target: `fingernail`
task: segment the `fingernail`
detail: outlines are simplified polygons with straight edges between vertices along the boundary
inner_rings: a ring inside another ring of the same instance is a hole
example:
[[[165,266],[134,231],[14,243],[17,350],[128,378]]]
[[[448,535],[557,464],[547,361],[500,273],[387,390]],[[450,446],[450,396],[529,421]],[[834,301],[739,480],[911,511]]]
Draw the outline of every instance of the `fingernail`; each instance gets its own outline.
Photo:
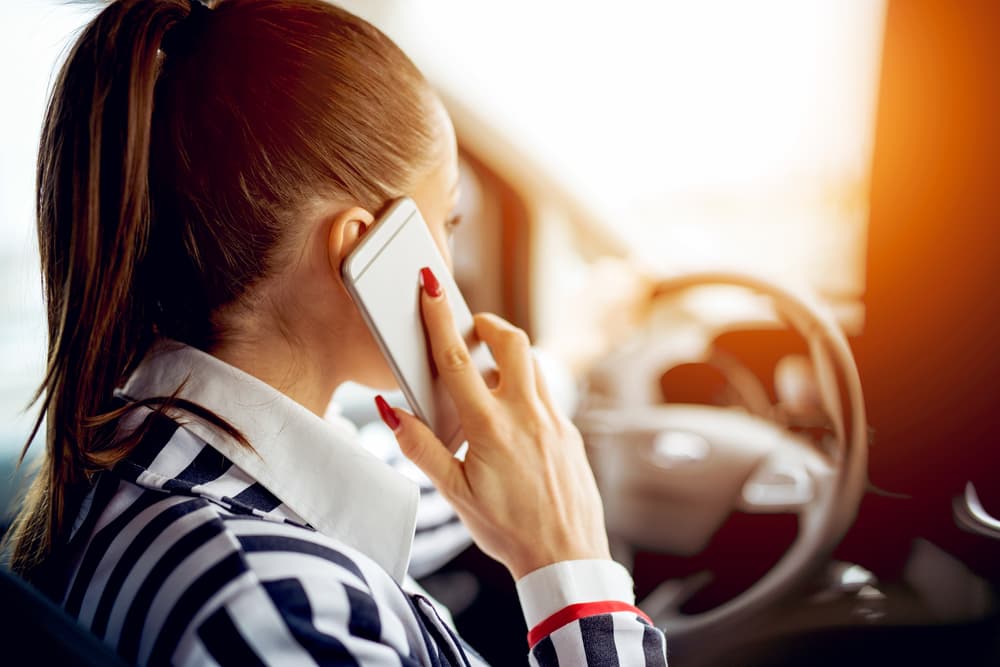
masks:
[[[400,420],[386,400],[380,395],[376,395],[375,402],[382,420],[391,430],[396,431],[400,425]]]
[[[440,285],[436,277],[429,267],[423,267],[420,272],[421,280],[424,290],[430,297],[435,298],[439,297],[441,294],[441,290]]]

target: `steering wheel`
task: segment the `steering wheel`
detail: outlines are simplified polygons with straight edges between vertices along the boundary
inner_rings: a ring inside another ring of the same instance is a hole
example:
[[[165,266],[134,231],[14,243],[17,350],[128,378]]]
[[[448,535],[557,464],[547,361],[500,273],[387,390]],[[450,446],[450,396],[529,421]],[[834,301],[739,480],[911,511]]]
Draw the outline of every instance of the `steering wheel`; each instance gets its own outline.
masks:
[[[811,295],[753,275],[724,272],[686,274],[662,281],[654,292],[658,298],[705,285],[736,285],[768,298],[779,317],[806,340],[823,407],[832,422],[835,445],[824,451],[810,440],[765,417],[741,409],[689,404],[660,404],[658,379],[664,360],[677,356],[677,344],[667,344],[650,329],[603,362],[592,376],[603,390],[603,402],[591,402],[576,415],[604,498],[608,530],[614,540],[635,547],[689,556],[701,551],[732,511],[797,514],[799,530],[794,542],[778,562],[745,592],[708,611],[687,615],[679,607],[701,584],[696,576],[686,581],[668,580],[639,604],[671,638],[689,644],[745,623],[799,587],[829,555],[854,520],[866,483],[868,432],[860,377],[846,338],[828,311]]]

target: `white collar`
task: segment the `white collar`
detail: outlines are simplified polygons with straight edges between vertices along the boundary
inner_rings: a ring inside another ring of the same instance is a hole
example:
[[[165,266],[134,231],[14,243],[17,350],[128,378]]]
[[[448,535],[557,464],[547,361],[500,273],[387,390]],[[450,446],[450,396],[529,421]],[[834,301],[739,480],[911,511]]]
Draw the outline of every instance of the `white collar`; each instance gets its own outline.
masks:
[[[178,396],[214,412],[242,433],[254,448],[250,450],[216,427],[185,414],[184,427],[200,437],[260,483],[317,530],[367,554],[401,583],[406,572],[413,540],[419,496],[418,487],[360,446],[354,426],[343,417],[333,416],[324,420],[262,381],[198,349],[175,341],[161,341],[147,354],[122,389],[130,400],[172,395],[183,383]]]

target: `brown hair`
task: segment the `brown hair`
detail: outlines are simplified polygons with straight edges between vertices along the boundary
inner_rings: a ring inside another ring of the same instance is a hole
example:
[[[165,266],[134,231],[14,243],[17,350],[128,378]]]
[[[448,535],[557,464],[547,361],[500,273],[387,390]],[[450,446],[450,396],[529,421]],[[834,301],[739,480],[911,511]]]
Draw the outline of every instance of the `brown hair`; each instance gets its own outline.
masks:
[[[284,261],[284,244],[296,215],[317,198],[337,197],[376,212],[388,200],[404,194],[432,155],[434,138],[429,87],[415,66],[386,36],[364,21],[321,0],[225,0],[210,10],[193,0],[118,0],[99,13],[78,38],[56,81],[43,127],[37,170],[38,233],[49,330],[47,371],[36,396],[41,405],[35,433],[46,420],[46,451],[13,531],[12,568],[28,578],[65,536],[69,513],[88,487],[94,472],[111,467],[128,453],[131,443],[113,439],[116,409],[113,394],[159,336],[172,337],[206,350],[221,334],[220,310],[246,301],[252,287]],[[184,405],[206,419],[213,416]]]

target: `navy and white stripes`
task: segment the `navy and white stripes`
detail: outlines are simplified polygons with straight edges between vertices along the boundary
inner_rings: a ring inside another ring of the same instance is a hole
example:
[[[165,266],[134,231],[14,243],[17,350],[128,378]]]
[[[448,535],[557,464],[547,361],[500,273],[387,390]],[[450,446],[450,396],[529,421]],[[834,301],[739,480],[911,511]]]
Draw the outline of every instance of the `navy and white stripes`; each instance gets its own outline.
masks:
[[[224,665],[484,665],[484,661],[463,643],[426,597],[408,593],[374,560],[357,550],[312,528],[273,494],[209,444],[170,418],[138,407],[149,428],[135,452],[113,470],[101,474],[82,505],[71,540],[54,563],[63,570],[62,607],[130,662],[141,664]],[[583,617],[561,626],[533,646],[529,660],[533,665],[665,665],[663,635],[633,613],[617,612]],[[329,503],[351,502],[330,488]]]

